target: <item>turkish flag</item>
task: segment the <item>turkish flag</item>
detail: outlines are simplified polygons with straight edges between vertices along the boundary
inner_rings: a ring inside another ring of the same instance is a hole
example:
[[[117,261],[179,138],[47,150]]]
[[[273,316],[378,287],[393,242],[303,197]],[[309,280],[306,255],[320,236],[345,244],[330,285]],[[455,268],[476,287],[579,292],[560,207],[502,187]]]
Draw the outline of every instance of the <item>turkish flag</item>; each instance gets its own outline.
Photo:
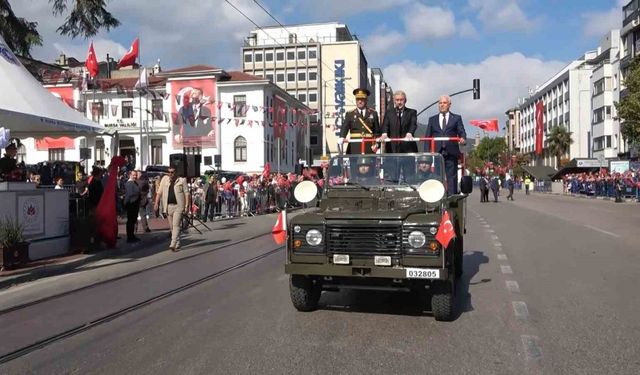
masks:
[[[87,57],[85,63],[87,70],[88,70],[91,77],[95,77],[98,74],[99,70],[98,62],[96,56],[93,44],[93,42],[91,42]]]
[[[136,38],[132,44],[128,52],[122,57],[118,63],[117,68],[119,68],[134,65],[139,53],[139,38]]]
[[[492,131],[499,132],[498,120],[496,119],[490,119],[488,120],[472,120],[471,119],[470,124],[486,131]]]
[[[286,239],[286,210],[280,211],[280,213],[275,224],[272,229],[272,235],[276,243],[280,245],[284,243]]]
[[[438,231],[436,235],[436,240],[442,244],[444,248],[447,248],[451,240],[456,237],[455,231],[449,216],[448,211],[445,210],[443,215],[441,221]]]
[[[263,169],[262,175],[264,178],[268,178],[270,174],[271,169],[270,164],[271,163],[266,163],[265,167],[264,165],[264,171]]]
[[[109,175],[102,195],[96,209],[96,233],[101,240],[110,248],[115,248],[117,240],[118,226],[116,212],[116,184],[118,176],[119,167],[126,165],[126,159],[120,156],[116,156],[112,158],[109,168]]]
[[[543,142],[544,134],[543,136],[544,122],[544,104],[542,101],[538,101],[535,106],[536,133],[535,144],[535,155],[541,155],[543,151]]]

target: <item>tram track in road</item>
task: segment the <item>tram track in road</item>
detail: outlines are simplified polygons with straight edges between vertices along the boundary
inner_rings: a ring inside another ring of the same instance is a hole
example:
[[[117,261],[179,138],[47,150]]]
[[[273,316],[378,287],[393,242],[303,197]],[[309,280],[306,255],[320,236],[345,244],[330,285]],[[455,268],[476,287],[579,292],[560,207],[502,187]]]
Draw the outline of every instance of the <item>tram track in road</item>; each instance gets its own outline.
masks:
[[[130,277],[154,270],[180,262],[226,249],[230,247],[251,241],[272,233],[268,232],[255,235],[238,241],[234,241],[209,250],[199,252],[189,255],[174,259],[119,276],[95,282],[84,286],[48,296],[24,303],[2,309],[0,309],[0,317],[9,313],[39,304],[63,297],[82,291],[84,291],[111,283]]]
[[[196,280],[157,295],[142,301],[88,322],[81,324],[62,332],[45,338],[34,343],[20,348],[0,356],[0,365],[4,364],[67,338],[74,336],[103,324],[107,323],[122,316],[190,289],[226,274],[257,262],[271,255],[281,252],[283,247],[281,246],[236,264],[200,278]]]

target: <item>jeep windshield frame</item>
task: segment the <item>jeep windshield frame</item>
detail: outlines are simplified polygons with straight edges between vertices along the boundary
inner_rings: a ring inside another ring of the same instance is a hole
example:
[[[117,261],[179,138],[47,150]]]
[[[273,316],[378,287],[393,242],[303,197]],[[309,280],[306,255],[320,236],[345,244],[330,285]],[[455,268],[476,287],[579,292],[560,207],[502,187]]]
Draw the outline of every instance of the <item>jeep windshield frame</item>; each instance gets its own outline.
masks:
[[[345,155],[335,156],[330,159],[325,184],[325,190],[340,190],[347,189],[370,190],[375,189],[415,191],[425,180],[435,179],[445,184],[444,160],[441,154],[435,153],[408,153],[406,154],[389,154]]]

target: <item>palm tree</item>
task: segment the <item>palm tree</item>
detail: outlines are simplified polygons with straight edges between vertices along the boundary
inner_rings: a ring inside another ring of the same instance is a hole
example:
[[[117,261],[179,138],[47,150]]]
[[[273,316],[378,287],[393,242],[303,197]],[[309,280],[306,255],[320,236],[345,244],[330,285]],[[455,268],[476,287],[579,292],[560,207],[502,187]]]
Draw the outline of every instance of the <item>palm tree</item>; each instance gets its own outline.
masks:
[[[557,168],[560,169],[560,161],[562,157],[566,153],[570,146],[575,141],[571,138],[572,134],[566,127],[561,125],[553,127],[547,137],[549,151],[557,157]]]

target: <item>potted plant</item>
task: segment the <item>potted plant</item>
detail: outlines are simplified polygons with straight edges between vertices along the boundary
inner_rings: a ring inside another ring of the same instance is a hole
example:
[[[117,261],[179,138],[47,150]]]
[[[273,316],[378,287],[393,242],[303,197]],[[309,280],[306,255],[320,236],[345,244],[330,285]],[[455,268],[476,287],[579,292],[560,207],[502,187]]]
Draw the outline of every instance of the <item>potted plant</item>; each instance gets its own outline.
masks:
[[[2,253],[0,269],[11,269],[18,265],[25,265],[29,260],[29,242],[25,241],[23,235],[24,227],[16,220],[5,217],[5,219],[0,222],[0,252]]]

